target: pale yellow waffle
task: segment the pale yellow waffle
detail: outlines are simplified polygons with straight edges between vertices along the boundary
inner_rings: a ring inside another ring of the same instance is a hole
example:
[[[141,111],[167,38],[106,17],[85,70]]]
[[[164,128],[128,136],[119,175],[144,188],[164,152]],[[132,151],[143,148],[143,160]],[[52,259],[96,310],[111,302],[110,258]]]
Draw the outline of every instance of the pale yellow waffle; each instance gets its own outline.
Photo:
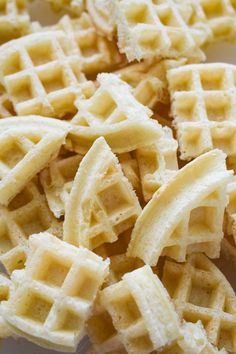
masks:
[[[227,204],[226,188],[231,176],[231,172],[226,170],[225,161],[225,154],[219,150],[214,150],[199,157],[185,166],[180,170],[164,185],[154,194],[152,199],[143,210],[137,221],[133,230],[128,250],[128,256],[140,257],[147,264],[156,265],[160,255],[166,255],[178,261],[184,261],[187,254],[198,251],[205,252],[209,257],[214,258],[219,257],[221,241],[223,236],[222,228],[224,215],[224,210]]]
[[[181,317],[187,321],[194,322],[201,320],[207,334],[208,338],[211,343],[219,348],[224,348],[233,354],[236,350],[236,299],[234,291],[224,276],[220,271],[207,257],[202,254],[194,254],[188,257],[187,263],[178,264],[172,261],[166,260],[164,267],[163,283],[174,301],[177,311]]]
[[[111,11],[110,6],[112,6],[112,2],[105,0],[86,0],[86,8],[90,15],[95,25],[97,30],[109,38],[112,39],[115,33],[116,26],[113,15],[112,17],[111,15]]]
[[[12,335],[12,333],[6,323],[1,314],[1,302],[3,301],[7,301],[9,298],[11,293],[13,292],[14,286],[13,282],[4,274],[2,273],[0,273],[0,338],[6,338]]]
[[[125,347],[128,353],[149,353],[170,343],[174,340],[179,337],[180,331],[180,323],[177,315],[165,289],[157,276],[154,274],[149,266],[145,266],[123,276],[123,280],[102,290],[101,295],[101,300],[102,304],[112,317],[113,324],[119,335],[121,341]]]
[[[26,6],[26,0],[1,0],[0,5],[0,42],[1,44],[14,38],[23,36],[28,33],[30,26],[30,18]]]
[[[138,102],[132,94],[130,86],[120,79],[114,74],[108,74],[104,73],[98,75],[97,79],[100,85],[96,92],[90,99],[77,101],[78,114],[71,120],[74,127],[70,135],[71,140],[67,147],[79,153],[85,154],[92,144],[99,136],[103,136],[114,152],[119,153],[128,152],[133,150],[146,144],[150,144],[157,140],[163,133],[160,125],[154,120],[149,118],[152,114],[149,109]]]
[[[126,54],[129,61],[153,57],[176,58],[182,57],[195,58],[195,60],[204,60],[205,56],[196,44],[195,39],[191,30],[187,25],[184,20],[178,5],[174,0],[162,0],[158,1],[140,0],[113,0],[112,2],[116,5],[114,8],[114,15],[116,20],[118,35],[118,44],[121,52]],[[181,7],[189,6],[182,3]]]
[[[25,117],[9,118],[0,120],[0,204],[7,205],[11,199],[15,197],[26,184],[43,168],[48,164],[50,160],[56,157],[62,144],[63,144],[70,127],[66,122],[61,122],[54,119],[35,116],[29,116]]]
[[[17,284],[17,288],[10,296],[8,302],[2,302],[2,315],[13,332],[22,336],[44,347],[49,348],[56,349],[60,351],[75,351],[78,343],[84,334],[84,324],[89,315],[92,303],[95,299],[97,292],[102,284],[108,272],[109,261],[104,261],[98,256],[86,249],[82,248],[77,248],[62,241],[48,233],[44,233],[31,236],[29,240],[30,253],[24,270],[16,270],[12,275],[13,281]]]
[[[179,68],[170,70],[167,75],[172,99],[172,113],[175,122],[181,155],[182,159],[187,160],[195,157],[213,148],[220,148],[229,156],[236,156],[236,151],[234,142],[236,135],[236,121],[235,117],[236,111],[236,90],[235,86],[236,68],[234,65],[221,63],[213,63],[209,64],[203,64],[189,65]]]
[[[16,114],[14,110],[13,105],[10,99],[9,98],[8,94],[6,93],[4,88],[0,84],[0,118],[10,117],[11,116],[15,116]]]
[[[81,14],[84,9],[84,6],[85,0],[47,0],[52,6],[55,11],[58,11],[63,10],[68,12],[72,15],[77,16]]]
[[[228,183],[227,189],[227,193],[229,198],[229,202],[226,209],[226,220],[227,234],[232,236],[234,240],[235,245],[236,243],[236,180],[235,175],[229,184]]]
[[[140,205],[132,186],[124,175],[117,159],[105,141],[101,136],[94,144],[82,161],[74,180],[69,198],[66,205],[64,227],[64,240],[75,245],[80,245],[93,250],[99,246],[107,242],[111,243],[116,241],[121,233],[131,228],[134,224],[141,211]]]
[[[80,163],[82,159],[82,155],[76,154],[66,156],[61,156],[61,155],[51,162],[48,167],[41,172],[40,177],[41,182],[44,189],[49,206],[54,215],[58,218],[65,213],[65,206],[69,196],[73,182],[75,176]]]
[[[140,173],[140,177],[141,181],[144,200],[147,202],[152,198],[153,194],[175,174],[178,169],[177,152],[178,143],[173,137],[172,129],[165,127],[163,129],[165,135],[155,144],[141,148],[137,149],[136,154]]]
[[[76,113],[75,100],[89,89],[92,84],[87,81],[84,75],[81,71],[81,64],[77,54],[74,50],[73,44],[62,31],[49,31],[47,32],[34,33],[7,43],[0,48],[0,73],[3,85],[11,101],[13,102],[14,108],[18,115],[35,114],[61,118],[65,118]]]
[[[62,238],[62,222],[57,220],[50,211],[47,204],[46,199],[37,177],[35,177],[10,203],[7,207],[0,206],[0,259],[9,274],[15,269],[19,269],[24,267],[28,252],[27,242],[28,238],[31,234],[38,233],[46,230],[61,238]]]

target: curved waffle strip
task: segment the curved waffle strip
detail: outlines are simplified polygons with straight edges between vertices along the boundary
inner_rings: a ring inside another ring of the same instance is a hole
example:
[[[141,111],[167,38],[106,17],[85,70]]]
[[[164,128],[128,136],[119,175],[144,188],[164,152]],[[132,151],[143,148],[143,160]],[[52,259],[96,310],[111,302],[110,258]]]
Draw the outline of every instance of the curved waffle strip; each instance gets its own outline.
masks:
[[[84,154],[88,151],[92,144],[98,137],[103,136],[106,140],[114,152],[118,153],[129,152],[148,143],[149,144],[157,140],[163,134],[161,126],[155,121],[149,118],[151,111],[146,107],[139,103],[133,96],[131,92],[131,88],[114,74],[103,74],[98,75],[99,87],[95,93],[90,99],[77,101],[78,114],[71,120],[74,127],[70,134],[70,140],[67,145],[67,147],[79,153]]]
[[[8,118],[0,121],[0,194],[1,204],[7,205],[20,191],[51,159],[57,155],[61,146],[64,142],[67,134],[70,128],[69,124],[62,122],[58,122],[54,119],[38,117],[29,117]]]
[[[99,138],[94,144],[82,161],[75,177],[70,195],[65,212],[64,231],[64,240],[75,245],[81,245],[90,249],[94,249],[106,242],[113,242],[117,240],[120,234],[133,226],[138,216],[141,212],[141,208],[131,185],[123,174],[121,167],[117,159],[103,138]]]
[[[201,251],[206,253],[210,257],[214,258],[219,256],[220,248],[220,244],[223,236],[222,227],[225,207],[227,203],[226,191],[226,187],[231,175],[230,171],[226,171],[225,160],[225,155],[219,150],[214,150],[199,157],[176,173],[174,177],[155,193],[152,199],[144,209],[137,221],[133,230],[128,250],[128,255],[139,257],[146,263],[152,265],[156,265],[159,257],[162,254],[167,255],[179,261],[184,261],[187,254],[196,251]]]
[[[106,288],[101,293],[101,301],[103,306],[109,313],[112,318],[113,324],[119,335],[121,341],[129,353],[148,353],[158,349],[166,345],[179,337],[180,331],[180,324],[177,315],[165,289],[156,275],[154,274],[149,266],[145,266],[130,273],[125,274],[122,281]]]
[[[166,260],[164,267],[163,282],[175,304],[177,311],[182,318],[188,321],[194,322],[201,320],[207,334],[208,338],[211,343],[219,348],[224,348],[230,352],[235,352],[236,348],[236,299],[234,291],[224,276],[220,271],[207,257],[202,254],[194,254],[189,256],[186,263],[179,264],[172,261]]]
[[[113,16],[111,16],[111,12],[110,8],[113,4],[108,0],[87,0],[86,3],[86,8],[90,15],[98,31],[105,35],[106,36],[111,40],[115,33],[116,25]]]
[[[77,16],[81,14],[84,9],[84,4],[85,0],[47,0],[52,6],[55,11],[57,11],[64,10],[68,12],[72,15]]]
[[[126,54],[129,61],[143,59],[153,57],[171,58],[188,57],[195,57],[196,60],[204,60],[204,55],[197,45],[192,32],[185,22],[181,12],[177,3],[173,0],[150,1],[146,0],[113,0],[114,5],[114,15],[116,20],[118,36],[118,44],[121,52]],[[189,5],[181,3],[181,8]]]
[[[24,115],[35,114],[63,118],[76,113],[74,102],[78,97],[82,95],[82,91],[88,89],[90,84],[81,71],[81,64],[77,54],[74,50],[73,43],[67,40],[66,34],[61,31],[48,31],[46,32],[34,33],[10,42],[1,47],[0,52],[0,73],[3,85],[13,104],[15,110],[18,115]]]
[[[102,284],[108,272],[109,261],[104,261],[99,257],[88,250],[83,248],[78,248],[68,244],[47,233],[32,235],[29,240],[30,253],[26,263],[26,269],[14,271],[12,277],[13,281],[17,283],[17,288],[11,295],[7,302],[2,303],[2,310],[3,316],[13,332],[22,336],[44,347],[64,351],[75,351],[78,343],[84,334],[84,324],[89,315],[92,303],[95,299],[97,292]]]
[[[37,177],[35,177],[10,203],[7,207],[0,206],[0,260],[9,274],[14,270],[23,268],[25,264],[28,253],[28,239],[31,234],[38,233],[44,231],[48,231],[52,233],[56,236],[62,238],[62,222],[56,219],[49,210],[45,196],[42,190]]]
[[[182,159],[188,160],[214,148],[220,148],[229,156],[234,156],[236,152],[234,145],[236,133],[236,122],[235,118],[236,112],[236,68],[234,65],[221,63],[213,63],[211,64],[205,64],[187,65],[183,67],[170,70],[167,75],[172,103],[171,109],[177,131],[177,135]]]

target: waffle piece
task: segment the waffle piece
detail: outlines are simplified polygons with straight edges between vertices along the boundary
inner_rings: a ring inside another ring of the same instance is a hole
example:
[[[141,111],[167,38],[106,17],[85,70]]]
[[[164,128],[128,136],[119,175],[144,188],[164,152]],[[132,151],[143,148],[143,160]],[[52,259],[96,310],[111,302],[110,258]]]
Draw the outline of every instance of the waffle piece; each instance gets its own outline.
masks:
[[[26,4],[26,0],[2,0],[0,6],[0,44],[8,41],[12,39],[26,35],[29,30],[30,26],[30,18],[27,11]]]
[[[90,15],[95,25],[97,30],[106,36],[110,39],[112,39],[115,33],[116,27],[115,21],[113,16],[111,16],[111,11],[110,7],[112,6],[112,2],[105,0],[86,0],[86,8]]]
[[[126,54],[129,61],[143,59],[153,57],[175,58],[184,57],[190,57],[200,61],[205,59],[203,52],[198,48],[191,30],[186,24],[179,9],[178,4],[173,0],[147,1],[149,0],[112,0],[115,5],[114,10],[116,20],[118,35],[118,44],[121,52]],[[182,7],[187,6],[182,2]]]
[[[156,349],[160,348],[176,339],[179,335],[180,331],[180,324],[172,303],[171,302],[166,291],[157,276],[153,274],[150,266],[145,266],[123,276],[123,280],[102,290],[101,295],[102,304],[109,313],[112,318],[113,324],[119,334],[120,338],[128,353],[149,353]]]
[[[160,125],[155,121],[149,118],[151,111],[146,107],[139,103],[133,96],[131,92],[131,88],[114,74],[108,74],[104,73],[98,75],[97,79],[100,85],[96,92],[90,99],[77,101],[78,114],[71,120],[74,127],[70,134],[70,144],[68,143],[67,148],[82,154],[86,153],[93,143],[99,136],[103,136],[114,152],[119,153],[128,152],[133,150],[146,144],[150,144],[157,140],[163,133]]]
[[[163,130],[165,134],[157,143],[152,145],[137,149],[136,154],[140,173],[140,177],[142,186],[142,190],[145,202],[148,202],[152,197],[154,193],[174,175],[178,169],[177,153],[177,149],[178,145],[176,141],[173,137],[172,129],[164,126]]]
[[[234,242],[236,245],[236,180],[235,175],[229,184],[228,184],[227,188],[227,192],[229,200],[229,202],[226,208],[226,212],[227,234],[233,236]]]
[[[92,84],[87,81],[84,75],[81,71],[81,65],[73,46],[64,33],[60,31],[50,31],[46,32],[34,33],[10,42],[0,48],[0,73],[3,84],[10,99],[13,102],[14,108],[18,115],[22,115],[35,114],[60,118],[65,118],[76,113],[76,108],[74,104],[75,99],[80,96],[88,90]]]
[[[230,352],[235,352],[236,348],[236,299],[234,291],[224,276],[220,271],[207,257],[202,254],[192,254],[186,263],[178,264],[172,261],[166,260],[164,267],[163,279],[162,280],[170,295],[173,298],[177,311],[181,317],[187,321],[194,322],[201,320],[207,334],[208,338],[211,343],[219,348],[224,348]]]
[[[1,310],[1,302],[3,301],[7,301],[9,298],[14,288],[14,286],[12,282],[5,274],[1,273],[0,274],[0,312]],[[12,335],[12,334],[10,330],[2,316],[1,314],[0,316],[0,338],[6,338]]]
[[[94,144],[82,161],[75,177],[65,211],[64,232],[64,240],[75,245],[81,245],[90,249],[94,249],[106,242],[115,242],[121,233],[131,228],[134,224],[138,216],[141,212],[141,208],[131,185],[123,174],[122,170],[116,157],[112,152],[105,140],[101,136]]]
[[[15,116],[16,114],[13,107],[12,103],[8,95],[5,91],[5,90],[1,84],[0,85],[0,118],[4,118],[12,116]]]
[[[79,16],[82,12],[84,9],[84,4],[85,0],[47,0],[52,6],[52,7],[55,11],[59,11],[64,10],[68,12],[73,16]]]
[[[106,37],[99,35],[96,30],[89,15],[85,12],[78,18],[72,19],[67,15],[62,18],[53,28],[57,30],[63,30],[74,49],[74,53],[77,53],[82,65],[82,71],[88,76],[94,78],[97,73],[116,69],[124,60],[123,56],[119,52],[115,43],[106,39]]]
[[[2,205],[7,205],[11,199],[15,197],[20,190],[53,158],[57,155],[61,146],[64,142],[66,136],[70,128],[69,124],[62,122],[58,122],[54,119],[31,116],[26,117],[8,118],[0,120],[0,180],[0,201]]]
[[[70,156],[60,156],[53,160],[48,167],[41,172],[40,178],[49,206],[55,217],[60,218],[65,212],[65,206],[69,196],[72,186],[75,175],[82,159],[82,155],[77,154]]]
[[[180,147],[181,159],[188,160],[197,156],[213,148],[220,148],[229,156],[234,156],[236,152],[234,145],[236,130],[236,122],[235,118],[236,110],[236,90],[235,85],[236,71],[236,67],[230,64],[216,63],[206,64],[187,65],[181,68],[173,69],[168,72],[168,78],[172,101],[172,111],[177,131],[177,135]]]
[[[0,260],[3,264],[9,274],[16,269],[20,269],[24,267],[28,252],[27,241],[30,235],[38,232],[47,231],[52,233],[56,236],[62,238],[62,222],[56,219],[49,210],[45,196],[39,183],[38,177],[35,177],[10,203],[7,207],[0,206]]]
[[[128,256],[140,257],[145,263],[155,266],[160,255],[166,255],[176,260],[181,262],[185,260],[187,254],[198,251],[206,253],[209,257],[214,258],[219,257],[221,241],[223,236],[222,227],[223,223],[224,211],[227,203],[226,188],[228,182],[231,176],[231,172],[226,170],[225,161],[225,155],[219,150],[214,150],[199,157],[188,164],[176,173],[174,177],[172,178],[156,192],[151,200],[143,210],[137,221],[133,230],[128,250]]]
[[[61,351],[75,351],[78,343],[84,334],[84,324],[89,314],[92,304],[95,299],[98,290],[108,272],[109,261],[104,261],[99,257],[88,250],[82,248],[78,248],[68,244],[47,233],[32,235],[29,240],[30,254],[27,260],[25,269],[14,271],[12,277],[13,281],[17,283],[17,287],[7,302],[2,303],[2,313],[4,318],[13,332],[22,336],[44,347],[55,349]]]

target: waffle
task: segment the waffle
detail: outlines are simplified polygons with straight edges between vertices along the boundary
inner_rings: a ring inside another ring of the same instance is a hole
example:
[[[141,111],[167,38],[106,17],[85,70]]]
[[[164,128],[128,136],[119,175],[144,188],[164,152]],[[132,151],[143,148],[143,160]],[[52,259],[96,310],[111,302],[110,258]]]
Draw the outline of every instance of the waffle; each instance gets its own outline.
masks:
[[[0,309],[1,307],[1,302],[4,301],[8,300],[8,299],[14,288],[14,286],[10,279],[6,277],[3,273],[0,273]],[[12,334],[10,330],[2,316],[0,314],[0,338],[6,338],[10,336]]]
[[[108,74],[104,73],[98,75],[97,79],[100,85],[96,92],[90,99],[77,101],[78,114],[72,120],[74,128],[70,135],[70,144],[67,145],[68,148],[82,154],[86,153],[93,143],[99,136],[103,136],[114,152],[119,153],[128,152],[133,150],[146,144],[150,144],[157,140],[163,133],[160,125],[155,121],[149,118],[151,111],[146,107],[139,103],[132,95],[130,86],[121,80],[114,74]]]
[[[199,157],[185,166],[180,170],[161,188],[156,192],[139,217],[133,230],[128,250],[128,256],[139,257],[147,264],[155,266],[160,255],[166,255],[176,260],[181,262],[185,260],[187,254],[198,251],[206,253],[209,257],[214,258],[219,257],[221,241],[223,236],[222,227],[223,223],[224,211],[227,203],[226,186],[231,176],[231,172],[226,170],[224,153],[219,150],[214,150]]]
[[[49,206],[55,217],[60,218],[65,212],[65,205],[69,197],[69,196],[73,182],[75,176],[81,160],[82,160],[82,156],[78,154],[70,156],[60,156],[53,160],[48,167],[41,172],[40,178]]]
[[[0,196],[1,204],[7,205],[11,199],[15,197],[20,190],[54,157],[58,154],[60,148],[64,141],[69,129],[69,124],[48,118],[32,116],[27,117],[7,118],[0,121],[0,175],[1,179],[0,184]]]
[[[226,208],[227,224],[227,234],[232,236],[236,245],[236,182],[235,175],[232,180],[228,185],[227,188],[227,192],[229,200],[229,202]]]
[[[119,336],[128,353],[149,353],[175,340],[180,335],[180,324],[173,305],[170,300],[166,291],[157,276],[154,274],[149,266],[145,266],[123,276],[123,280],[102,290],[101,295],[102,304],[109,313],[112,318],[113,324],[119,335]]]
[[[82,71],[88,76],[94,78],[98,72],[113,70],[118,67],[118,65],[125,61],[123,57],[119,52],[115,43],[106,39],[106,37],[98,34],[89,15],[85,12],[78,18],[72,19],[66,14],[58,23],[58,24],[52,27],[55,30],[59,30],[65,32],[68,40],[80,59],[82,67]]]
[[[7,43],[0,48],[0,73],[3,84],[17,114],[24,115],[35,114],[60,118],[66,118],[76,113],[76,108],[74,104],[75,99],[93,88],[93,85],[87,81],[81,70],[80,62],[72,44],[62,31],[50,31],[46,32],[34,33]]]
[[[85,0],[47,0],[52,6],[52,7],[55,11],[59,11],[64,10],[68,12],[73,16],[79,16],[82,12],[84,9],[84,4]]]
[[[3,87],[0,84],[0,118],[4,118],[12,116],[15,116],[16,114],[13,107],[12,103],[8,95],[5,91]]]
[[[86,8],[90,15],[96,27],[97,31],[111,39],[113,38],[116,27],[114,19],[111,15],[110,6],[112,6],[112,3],[106,0],[87,0],[86,3]]]
[[[64,240],[75,245],[80,245],[88,248],[92,250],[107,242],[111,243],[116,241],[121,233],[132,227],[141,211],[140,205],[131,185],[123,174],[117,159],[103,138],[101,136],[93,145],[88,153],[81,162],[80,167],[75,177],[67,204],[65,213],[64,230]]]
[[[208,338],[211,343],[219,348],[224,348],[232,353],[236,351],[236,300],[234,291],[224,276],[219,270],[207,257],[202,254],[194,254],[188,257],[187,263],[180,264],[167,260],[164,265],[163,282],[174,302],[179,315],[187,321],[194,322],[201,320],[207,334]]]
[[[27,260],[25,269],[14,271],[12,277],[13,281],[17,283],[17,288],[12,294],[7,302],[2,303],[2,315],[13,332],[22,336],[44,347],[55,349],[61,351],[75,351],[78,343],[84,334],[84,325],[90,311],[91,306],[96,296],[98,290],[108,272],[109,261],[105,261],[88,250],[82,248],[78,248],[68,244],[47,233],[32,235],[29,240],[30,254]]]
[[[0,260],[3,264],[9,274],[15,269],[19,269],[24,267],[28,252],[27,241],[29,236],[32,234],[44,231],[50,232],[59,237],[62,237],[62,222],[54,218],[48,207],[45,196],[42,190],[37,177],[35,177],[11,202],[7,207],[0,206]]]
[[[204,53],[198,48],[191,30],[186,24],[179,9],[178,4],[173,0],[150,1],[146,0],[124,0],[118,1],[114,0],[115,6],[115,13],[118,35],[118,44],[121,52],[126,54],[129,61],[143,59],[153,57],[176,58],[183,57],[193,58],[198,61],[206,59]],[[188,4],[182,4],[182,8]]]
[[[178,145],[176,141],[173,137],[172,131],[169,127],[164,127],[163,130],[165,134],[157,143],[152,145],[137,149],[136,154],[140,173],[140,177],[142,186],[142,190],[145,202],[148,202],[152,197],[154,193],[174,175],[178,169],[177,154],[177,149]]]
[[[222,241],[221,250],[223,257],[231,263],[229,264],[236,265],[236,244],[234,239],[233,236],[225,235],[225,236]]]
[[[20,37],[24,35],[29,31],[30,25],[30,18],[27,11],[26,6],[26,0],[2,0],[0,6],[0,44],[1,44],[15,38]]]
[[[198,64],[185,66],[181,68],[173,69],[168,72],[168,78],[172,101],[172,111],[177,131],[177,135],[180,147],[181,159],[187,160],[194,158],[207,151],[214,148],[220,148],[229,156],[234,156],[236,153],[234,141],[236,137],[236,122],[235,118],[236,110],[236,90],[235,85],[236,67],[230,64],[215,63],[211,64]]]

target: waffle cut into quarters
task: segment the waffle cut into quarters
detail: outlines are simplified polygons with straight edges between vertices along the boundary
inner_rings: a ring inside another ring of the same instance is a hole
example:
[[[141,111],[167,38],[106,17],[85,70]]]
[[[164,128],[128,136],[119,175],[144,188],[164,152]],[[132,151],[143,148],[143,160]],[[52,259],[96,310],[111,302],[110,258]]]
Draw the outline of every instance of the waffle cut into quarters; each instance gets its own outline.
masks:
[[[99,289],[108,273],[109,261],[104,261],[99,257],[86,249],[72,246],[47,233],[32,235],[29,240],[30,253],[26,263],[25,269],[13,271],[12,278],[17,284],[17,287],[6,302],[2,302],[3,317],[13,332],[22,336],[44,347],[54,349],[61,351],[75,351],[79,340],[84,336],[84,328],[85,322],[89,315],[90,310]]]
[[[187,160],[194,158],[211,149],[218,148],[222,150],[230,157],[234,157],[236,154],[235,144],[236,134],[236,66],[230,64],[218,63],[204,64],[187,65],[183,67],[170,70],[167,75],[171,94],[171,110],[177,132],[177,136],[182,159]]]
[[[73,46],[62,31],[50,31],[46,32],[34,33],[7,43],[0,48],[0,73],[3,85],[13,104],[15,110],[18,115],[24,115],[35,114],[45,116],[61,118],[66,118],[71,115],[75,114],[77,110],[73,102],[83,94],[83,90],[87,91],[90,84],[81,71],[81,64],[77,54],[74,51]]]
[[[224,276],[220,271],[207,257],[202,254],[194,254],[189,256],[186,263],[176,263],[167,259],[164,266],[162,282],[168,291],[175,304],[175,307],[181,318],[191,322],[201,321],[206,331],[209,341],[219,349],[224,348],[231,353],[236,352],[236,299],[234,291]]]

